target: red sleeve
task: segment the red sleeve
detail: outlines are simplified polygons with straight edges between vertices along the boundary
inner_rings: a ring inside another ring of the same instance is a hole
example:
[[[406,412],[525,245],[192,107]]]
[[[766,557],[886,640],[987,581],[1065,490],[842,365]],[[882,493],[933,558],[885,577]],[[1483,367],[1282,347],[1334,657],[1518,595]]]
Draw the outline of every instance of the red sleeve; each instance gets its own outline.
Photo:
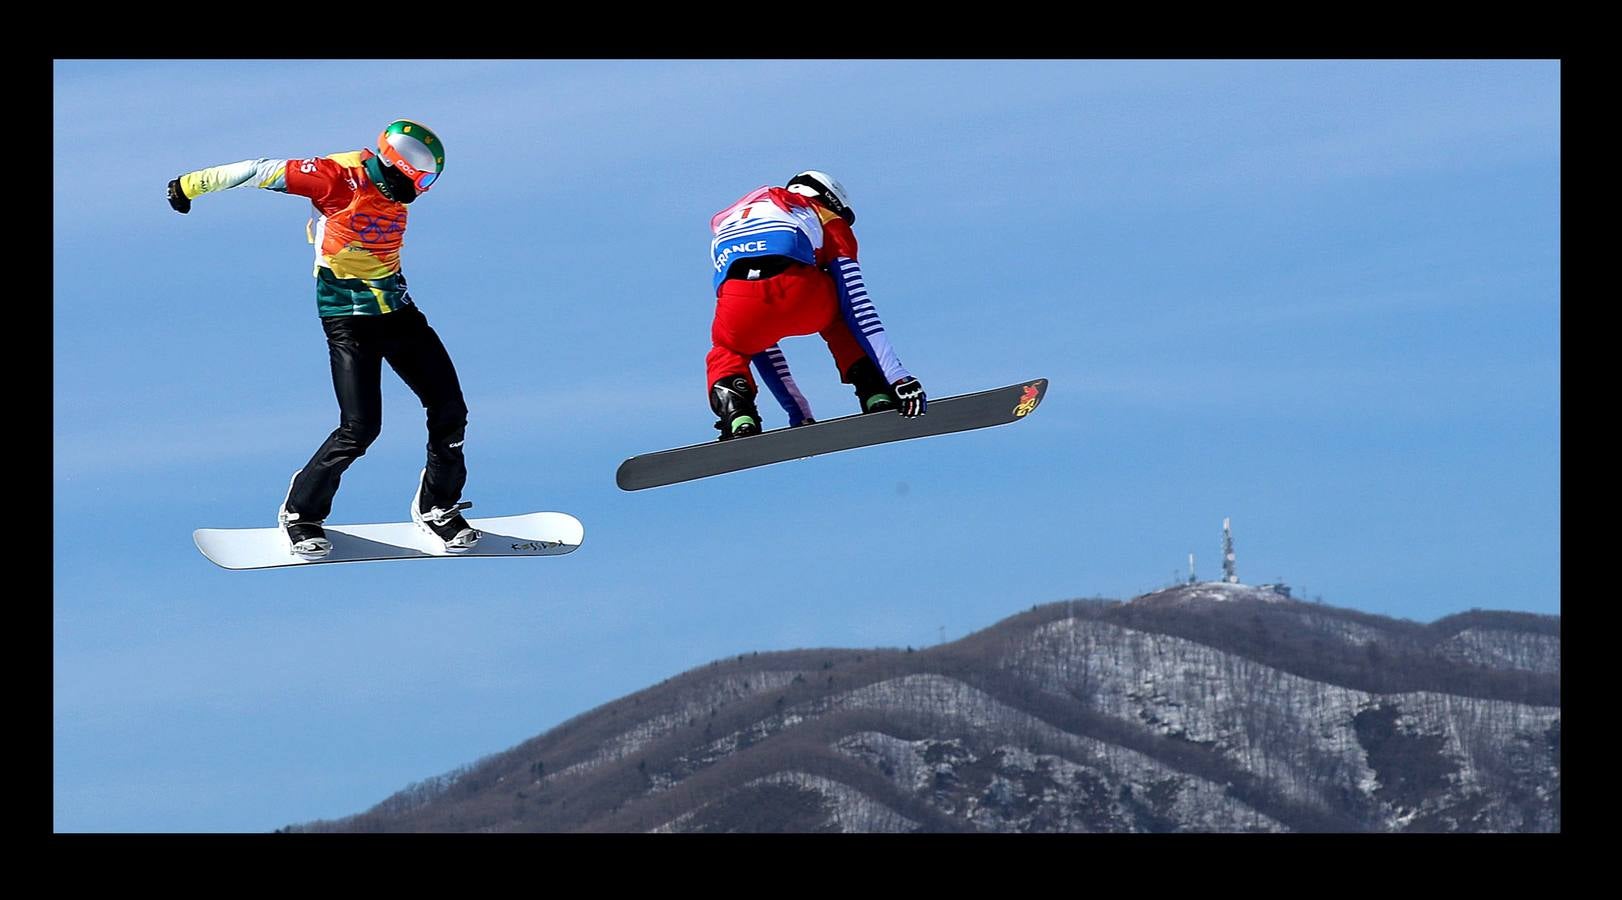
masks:
[[[309,197],[319,209],[325,210],[345,207],[356,188],[352,173],[337,161],[323,157],[309,158],[288,160],[285,177],[288,193]]]
[[[828,261],[835,257],[844,257],[854,260],[858,259],[858,247],[857,240],[851,227],[843,218],[835,217],[823,223],[824,239],[823,253],[827,254]]]

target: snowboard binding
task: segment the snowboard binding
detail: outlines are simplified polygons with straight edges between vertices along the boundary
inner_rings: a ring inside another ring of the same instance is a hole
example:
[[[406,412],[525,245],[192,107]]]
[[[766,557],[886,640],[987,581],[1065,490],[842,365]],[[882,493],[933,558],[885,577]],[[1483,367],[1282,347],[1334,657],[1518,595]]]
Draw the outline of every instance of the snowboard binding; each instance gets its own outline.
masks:
[[[885,380],[881,372],[871,358],[865,356],[851,365],[844,375],[844,381],[853,386],[862,413],[875,413],[898,408],[897,399],[891,387]]]
[[[293,484],[302,470],[297,470],[290,480],[288,492],[278,510],[278,523],[287,539],[290,553],[305,559],[313,560],[322,559],[330,553],[332,545],[320,521],[303,521],[298,513],[289,511],[288,504]]]
[[[482,537],[481,532],[471,526],[461,514],[462,510],[472,508],[473,504],[467,501],[459,502],[447,508],[438,506],[425,506],[424,495],[426,484],[426,470],[423,470],[411,507],[411,521],[421,529],[442,541],[447,552],[456,553],[471,549]]]
[[[710,392],[710,404],[713,412],[720,417],[714,425],[721,433],[718,440],[724,441],[739,437],[761,434],[762,430],[760,416],[754,401],[756,390],[744,375],[725,377],[712,385]]]

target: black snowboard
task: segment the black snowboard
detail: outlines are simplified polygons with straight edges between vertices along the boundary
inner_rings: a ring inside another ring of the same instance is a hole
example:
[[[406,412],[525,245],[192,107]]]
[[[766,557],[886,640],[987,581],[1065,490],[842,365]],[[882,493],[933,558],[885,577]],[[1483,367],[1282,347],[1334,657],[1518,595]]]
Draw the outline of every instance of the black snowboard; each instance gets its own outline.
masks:
[[[893,411],[855,415],[723,441],[716,441],[631,457],[621,464],[615,478],[621,490],[633,491],[865,446],[1006,424],[1023,419],[1044,398],[1048,380],[1037,379],[1006,387],[929,401],[925,415],[908,419]]]

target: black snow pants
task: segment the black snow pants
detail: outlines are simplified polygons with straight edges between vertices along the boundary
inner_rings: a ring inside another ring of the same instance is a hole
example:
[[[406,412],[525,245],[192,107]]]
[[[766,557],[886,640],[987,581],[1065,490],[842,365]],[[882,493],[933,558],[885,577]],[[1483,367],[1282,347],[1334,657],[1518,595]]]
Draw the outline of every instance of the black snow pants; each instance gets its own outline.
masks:
[[[425,407],[427,432],[426,491],[428,505],[447,507],[459,500],[467,478],[462,446],[468,412],[454,366],[441,341],[414,303],[384,315],[323,317],[322,323],[327,338],[334,387],[340,410],[340,423],[302,469],[292,485],[286,506],[306,521],[323,521],[329,514],[343,472],[366,451],[380,433],[382,420],[381,364],[385,359]]]

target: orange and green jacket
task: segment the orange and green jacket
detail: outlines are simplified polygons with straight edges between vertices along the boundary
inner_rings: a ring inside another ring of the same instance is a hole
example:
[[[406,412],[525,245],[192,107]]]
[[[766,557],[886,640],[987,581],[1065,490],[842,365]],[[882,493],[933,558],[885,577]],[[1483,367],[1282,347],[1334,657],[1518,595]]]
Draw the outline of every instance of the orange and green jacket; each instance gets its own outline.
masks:
[[[293,160],[268,159],[248,160],[190,172],[180,177],[181,188],[189,198],[250,184],[258,188],[309,197],[315,213],[307,226],[307,238],[316,247],[315,270],[318,310],[321,317],[387,314],[412,303],[401,268],[400,256],[407,219],[407,205],[385,198],[367,176],[364,163],[372,151],[362,150]]]

